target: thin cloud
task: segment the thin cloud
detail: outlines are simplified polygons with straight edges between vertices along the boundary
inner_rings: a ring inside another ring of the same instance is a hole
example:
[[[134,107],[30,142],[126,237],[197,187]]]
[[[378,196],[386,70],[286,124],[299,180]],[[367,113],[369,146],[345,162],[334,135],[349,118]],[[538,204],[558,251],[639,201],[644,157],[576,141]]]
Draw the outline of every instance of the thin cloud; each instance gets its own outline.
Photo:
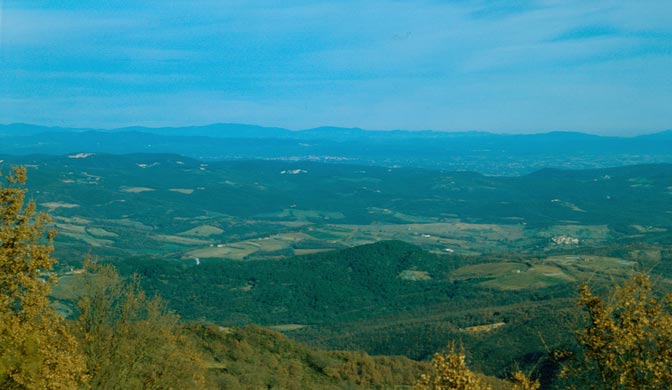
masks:
[[[3,60],[0,64],[0,97],[8,105],[0,109],[0,120],[95,126],[111,127],[144,123],[179,124],[234,121],[299,128],[333,125],[385,128],[511,131],[580,130],[607,132],[637,128],[647,132],[671,127],[672,115],[661,103],[672,101],[669,70],[672,66],[672,6],[669,2],[499,1],[463,2],[422,1],[406,2],[379,0],[364,3],[348,0],[340,2],[196,1],[87,1],[5,0],[2,18]],[[624,96],[605,96],[600,90]]]

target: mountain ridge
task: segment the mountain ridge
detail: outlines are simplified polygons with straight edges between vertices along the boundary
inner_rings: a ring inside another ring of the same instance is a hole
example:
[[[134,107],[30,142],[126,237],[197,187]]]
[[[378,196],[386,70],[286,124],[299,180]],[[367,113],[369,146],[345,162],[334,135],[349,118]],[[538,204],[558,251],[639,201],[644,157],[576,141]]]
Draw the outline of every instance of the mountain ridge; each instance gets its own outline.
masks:
[[[294,130],[280,127],[238,123],[214,123],[203,125],[177,126],[127,126],[112,128],[53,126],[49,126],[18,122],[5,124],[0,124],[0,135],[7,131],[19,131],[30,134],[53,132],[79,132],[92,131],[104,133],[135,132],[145,132],[164,135],[194,135],[222,137],[217,131],[236,131],[241,133],[233,136],[228,135],[223,138],[256,137],[272,138],[277,137],[302,138],[309,136],[370,136],[374,135],[424,137],[445,137],[449,138],[467,136],[512,136],[517,137],[540,136],[587,136],[601,138],[636,139],[642,137],[657,137],[665,138],[672,137],[672,129],[668,129],[629,136],[614,136],[595,134],[579,131],[566,131],[562,130],[533,133],[499,133],[479,130],[463,131],[448,131],[427,129],[419,130],[393,129],[387,130],[365,129],[356,127],[323,126]]]
[[[43,127],[25,124],[0,125],[0,154],[13,155],[47,154],[58,155],[77,153],[174,153],[205,161],[250,160],[314,161],[372,166],[397,167],[413,167],[457,171],[474,171],[489,175],[521,175],[546,167],[579,169],[664,162],[672,162],[672,132],[668,131],[651,135],[626,138],[594,135],[575,132],[555,132],[535,134],[497,134],[484,132],[388,131],[372,131],[355,128],[324,127],[298,131],[253,125],[217,124],[201,126],[165,128],[130,127],[107,130],[83,128]]]

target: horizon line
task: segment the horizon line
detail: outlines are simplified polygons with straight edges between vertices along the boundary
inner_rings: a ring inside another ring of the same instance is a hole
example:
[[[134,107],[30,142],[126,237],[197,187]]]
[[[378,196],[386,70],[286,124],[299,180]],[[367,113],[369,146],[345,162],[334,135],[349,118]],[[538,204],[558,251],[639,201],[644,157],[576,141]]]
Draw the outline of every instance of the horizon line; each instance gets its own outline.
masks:
[[[47,125],[23,122],[12,122],[10,123],[0,123],[1,127],[20,126],[28,126],[49,129],[60,129],[86,131],[119,131],[128,130],[136,128],[153,130],[168,129],[184,129],[203,128],[217,126],[241,126],[264,129],[280,130],[297,133],[325,129],[351,130],[374,133],[398,132],[409,133],[466,134],[483,134],[509,136],[542,135],[563,133],[570,134],[578,134],[609,138],[635,138],[641,136],[654,135],[672,131],[672,127],[648,132],[633,132],[627,135],[623,134],[603,134],[577,130],[555,130],[535,132],[497,132],[485,130],[447,130],[425,129],[403,129],[399,128],[387,129],[368,129],[360,127],[351,127],[328,125],[299,129],[246,123],[230,122],[214,122],[206,124],[177,125],[157,126],[135,125],[130,125],[118,127],[87,127],[55,125]]]

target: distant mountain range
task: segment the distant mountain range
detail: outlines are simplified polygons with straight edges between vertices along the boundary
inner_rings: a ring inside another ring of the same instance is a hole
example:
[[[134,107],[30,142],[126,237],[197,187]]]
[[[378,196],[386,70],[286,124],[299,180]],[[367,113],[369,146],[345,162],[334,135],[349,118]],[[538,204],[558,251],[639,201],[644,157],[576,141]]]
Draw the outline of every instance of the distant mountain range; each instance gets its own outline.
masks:
[[[624,140],[647,139],[672,139],[672,129],[660,132],[632,137],[621,137],[601,136],[578,132],[559,131],[546,133],[526,134],[501,134],[479,131],[453,132],[426,130],[413,131],[407,130],[369,130],[358,128],[348,128],[327,126],[300,130],[293,130],[277,127],[269,127],[246,124],[228,123],[218,123],[200,126],[168,127],[152,127],[136,126],[107,129],[48,126],[20,123],[15,123],[4,125],[0,124],[0,136],[32,135],[46,133],[92,132],[111,133],[147,133],[168,136],[194,136],[220,138],[278,138],[301,139],[327,139],[341,141],[351,139],[424,139],[497,138],[557,138],[578,140],[595,139],[619,139]]]
[[[391,166],[407,166],[439,169],[476,171],[486,174],[502,175],[521,174],[548,167],[573,168],[594,168],[649,163],[672,162],[672,130],[633,137],[607,137],[574,132],[555,132],[539,134],[511,135],[475,132],[401,131],[373,131],[354,128],[322,127],[299,131],[280,128],[238,124],[215,124],[204,126],[149,128],[145,127],[130,127],[106,130],[86,128],[47,127],[28,124],[0,125],[0,153],[17,155],[40,154],[64,154],[82,152],[115,153],[175,153],[202,160],[263,159],[286,160],[305,160]]]

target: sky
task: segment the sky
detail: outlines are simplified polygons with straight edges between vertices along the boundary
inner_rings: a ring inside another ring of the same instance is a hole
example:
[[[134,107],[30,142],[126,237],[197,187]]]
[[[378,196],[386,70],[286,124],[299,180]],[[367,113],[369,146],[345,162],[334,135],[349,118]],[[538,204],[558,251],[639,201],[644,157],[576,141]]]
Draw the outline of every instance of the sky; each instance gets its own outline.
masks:
[[[323,1],[101,0],[0,0],[0,123],[22,122],[53,126],[112,128],[132,125],[155,126],[202,125],[212,123],[243,123],[299,129],[323,126],[357,127],[380,130],[392,129],[454,131],[476,130],[503,133],[531,133],[553,131],[577,131],[609,135],[631,135],[672,129],[672,0],[447,1],[353,0]]]

